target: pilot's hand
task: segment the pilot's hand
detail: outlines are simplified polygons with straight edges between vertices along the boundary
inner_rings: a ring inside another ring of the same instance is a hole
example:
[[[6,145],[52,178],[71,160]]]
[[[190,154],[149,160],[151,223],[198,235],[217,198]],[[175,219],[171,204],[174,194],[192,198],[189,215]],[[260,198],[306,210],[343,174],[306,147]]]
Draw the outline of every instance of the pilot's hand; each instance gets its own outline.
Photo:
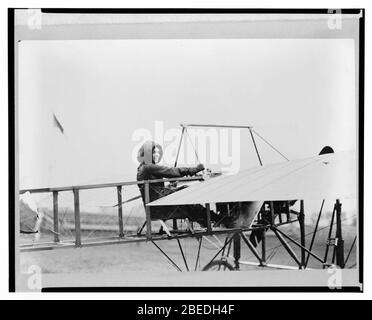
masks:
[[[169,187],[172,189],[176,189],[177,187],[177,181],[174,181],[169,183]]]
[[[206,167],[204,171],[203,178],[204,180],[208,180],[210,177],[211,179],[212,173],[211,169],[207,168]]]
[[[204,170],[205,168],[203,164],[198,164],[196,167],[196,168],[198,172]]]

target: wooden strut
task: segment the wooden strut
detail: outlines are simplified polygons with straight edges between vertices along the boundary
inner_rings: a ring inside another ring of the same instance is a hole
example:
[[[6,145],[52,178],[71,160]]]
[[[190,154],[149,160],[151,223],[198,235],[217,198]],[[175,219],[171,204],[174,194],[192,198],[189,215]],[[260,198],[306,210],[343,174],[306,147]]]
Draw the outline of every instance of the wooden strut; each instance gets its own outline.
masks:
[[[298,217],[298,219],[300,227],[300,233],[301,253],[301,268],[305,268],[306,264],[306,252],[304,249],[306,244],[305,235],[305,223],[304,204],[304,200],[301,200],[300,203],[300,213]]]
[[[234,259],[235,269],[239,269],[239,262],[241,255],[241,237],[240,233],[238,233],[234,235],[233,240],[233,253]]]
[[[315,254],[305,247],[300,244],[300,243],[293,239],[275,226],[272,226],[271,228],[274,232],[274,230],[297,246],[302,249],[308,253],[313,257],[319,261],[323,263],[324,263],[324,260]]]
[[[276,236],[279,240],[283,246],[289,254],[298,265],[301,270],[301,262],[298,258],[296,254],[293,250],[286,242],[282,236],[278,231],[276,228],[272,227],[271,226],[271,230],[275,233]]]
[[[182,127],[182,130],[180,140],[178,147],[178,148],[175,161],[174,166],[175,167],[177,167],[178,160],[181,147],[183,139],[183,138],[185,131],[185,127]]]
[[[59,242],[60,241],[59,234],[59,222],[58,203],[58,191],[53,191],[53,220],[54,224],[53,228],[54,232],[54,240],[55,242]]]
[[[226,242],[225,240],[225,243],[220,249],[207,264],[206,266],[207,266],[212,263],[219,254],[223,251],[224,251],[225,247],[229,245],[232,241],[234,238],[236,234],[235,232]]]
[[[329,225],[329,230],[328,235],[326,247],[324,258],[323,261],[324,259],[323,270],[326,266],[328,255],[330,244],[332,233],[334,221],[336,209],[336,204],[335,204],[333,209],[330,226]]]
[[[239,262],[241,255],[241,235],[242,233],[238,232],[240,233],[236,233],[233,237],[233,243],[232,241],[233,247],[233,251],[234,265],[235,269],[239,269]],[[241,213],[242,209],[242,205],[239,201],[239,210]]]
[[[237,232],[230,237],[230,240],[227,236],[223,246],[221,249],[215,256],[208,264],[210,264],[217,257],[220,252],[222,252],[222,256],[224,254],[226,247],[228,248],[227,255],[228,257],[230,253],[231,244],[233,244],[233,255],[234,259],[235,269],[239,269],[239,264],[241,252],[241,239],[244,239],[243,240],[251,252],[252,252],[259,262],[259,266],[265,266],[266,262],[262,259],[256,249],[250,241],[244,234],[244,233],[240,231],[241,232]]]
[[[181,254],[185,265],[187,271],[189,271],[189,269],[186,259],[185,255],[183,251],[182,246],[179,239],[177,237],[177,240]]]
[[[355,236],[351,246],[348,253],[346,258],[344,262],[344,267],[345,267],[347,263],[351,253],[356,242],[357,238],[357,236]]]
[[[79,191],[78,189],[74,189],[73,191],[74,197],[74,208],[75,228],[75,243],[77,247],[80,247],[82,243],[81,241],[81,237],[80,218],[80,208]]]
[[[182,270],[167,254],[154,242],[156,241],[151,240],[151,241],[155,246],[166,258],[178,271],[182,272]]]
[[[313,233],[311,241],[309,248],[309,251],[311,251],[314,243],[318,228],[319,223],[322,213],[323,208],[325,201],[325,199],[323,199],[316,223]],[[310,258],[310,254],[308,254],[307,257],[305,264],[305,269],[307,266]]]
[[[134,234],[126,234],[124,238],[120,238],[117,236],[111,237],[107,237],[99,238],[99,241],[86,241],[81,244],[81,247],[87,247],[107,245],[122,244],[144,242],[148,242],[146,235],[142,236],[138,236],[135,232]],[[44,242],[37,244],[21,245],[20,251],[22,252],[41,251],[59,249],[63,249],[76,247],[75,238],[74,240],[59,242],[61,243],[55,243],[54,241]],[[193,234],[189,232],[174,234],[170,237],[157,234],[153,235],[153,240],[156,241],[167,240],[180,238],[198,238],[198,237],[211,235],[211,234],[206,231],[195,231],[195,233]],[[225,229],[223,230],[216,230],[212,232],[212,236],[213,235],[231,234],[242,231],[239,229]]]
[[[194,269],[196,272],[199,263],[200,253],[201,246],[203,238],[202,236],[201,236],[198,241],[198,245],[199,243],[198,248],[197,255],[195,265],[195,269]]]
[[[119,232],[119,236],[120,238],[124,237],[124,231],[123,220],[122,203],[122,186],[117,186],[118,205],[118,216]]]
[[[146,235],[148,240],[151,240],[152,238],[152,231],[151,214],[151,210],[149,206],[146,205],[150,202],[150,194],[149,187],[149,183],[146,183],[145,186],[145,202],[146,220]]]
[[[260,262],[262,266],[266,266],[267,262],[266,264],[266,228],[263,228],[261,232],[262,232],[261,247],[261,262]]]
[[[145,221],[137,232],[138,237],[140,235],[141,235],[142,232],[147,223],[147,221]]]
[[[210,204],[208,203],[205,204],[206,208],[206,213],[207,225],[207,229],[208,233],[211,233],[212,232],[211,219],[210,208]]]
[[[228,237],[226,237],[225,242],[226,243],[228,243],[227,246],[227,252],[226,256],[229,257],[231,249],[232,243],[233,242],[228,242],[230,243],[226,242],[228,241]],[[226,270],[226,266],[225,265],[224,270]]]
[[[182,127],[182,130],[180,139],[177,152],[175,161],[174,166],[175,167],[177,167],[178,160],[182,143],[184,134],[186,129],[185,127]],[[173,230],[178,230],[177,219],[173,219]]]
[[[333,265],[336,261],[336,265],[340,267],[340,268],[344,268],[347,261],[349,257],[350,251],[345,262],[344,253],[344,240],[342,234],[342,221],[341,217],[342,209],[342,205],[339,199],[336,199],[333,210],[328,235],[325,253],[323,261],[323,270],[328,265],[327,262],[328,257],[329,249],[331,245],[333,246],[332,263]],[[336,231],[335,238],[332,238],[332,234],[334,222],[335,217],[336,219]],[[318,219],[319,221],[319,216]]]
[[[342,206],[339,199],[337,199],[336,202],[336,230],[337,246],[335,247],[336,253],[336,263],[340,268],[344,268],[345,263],[344,254],[344,242],[342,234],[342,227],[341,210]]]
[[[254,147],[259,161],[261,167],[263,164],[261,158],[259,154],[257,146],[251,129],[250,126],[248,129],[250,133]]]
[[[247,237],[242,232],[240,233],[241,237],[246,244],[250,250],[255,256],[259,262],[260,264],[260,266],[264,266],[265,264],[259,255],[259,254],[256,249]]]
[[[165,182],[184,181],[199,181],[204,179],[201,177],[179,177],[177,178],[163,178],[150,180],[132,181],[121,182],[111,183],[96,184],[86,185],[78,185],[74,186],[46,188],[22,189],[18,193],[22,194],[26,192],[35,193],[46,193],[56,191],[62,192],[62,191],[85,190],[98,189],[107,188],[111,188],[119,186],[126,186],[143,185],[149,183]]]
[[[225,244],[221,253],[221,257],[223,258],[225,256],[229,256],[229,254],[225,255],[225,251],[227,246],[228,237],[226,237],[224,243]],[[220,271],[221,265],[218,266],[218,271]],[[226,266],[224,266],[224,271],[226,270]]]

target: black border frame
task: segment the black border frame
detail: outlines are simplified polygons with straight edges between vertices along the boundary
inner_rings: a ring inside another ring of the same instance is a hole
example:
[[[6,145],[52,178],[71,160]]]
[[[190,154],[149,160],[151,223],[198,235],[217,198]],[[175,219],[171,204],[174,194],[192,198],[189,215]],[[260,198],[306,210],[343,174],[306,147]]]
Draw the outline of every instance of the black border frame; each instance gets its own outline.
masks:
[[[8,133],[9,137],[8,144],[8,175],[9,191],[8,195],[9,207],[9,212],[8,216],[9,222],[8,230],[9,234],[9,292],[15,292],[15,209],[14,205],[15,201],[15,84],[14,69],[15,65],[14,52],[14,9],[8,9]]]
[[[201,292],[325,292],[363,292],[364,268],[364,193],[364,111],[365,45],[365,9],[341,9],[341,14],[362,14],[359,20],[359,99],[358,140],[359,154],[358,162],[359,170],[358,175],[359,197],[358,201],[359,211],[358,217],[359,225],[358,235],[359,249],[359,281],[363,287],[345,287],[335,290],[325,287],[216,287],[77,287],[43,288],[41,292],[192,292],[196,291]],[[8,134],[9,162],[8,175],[9,191],[8,197],[9,203],[9,224],[8,228],[9,236],[9,292],[15,292],[16,287],[15,276],[15,209],[14,205],[15,201],[15,69],[14,46],[15,35],[14,31],[15,25],[15,11],[23,8],[8,8]],[[206,8],[199,9],[191,8],[143,8],[123,9],[113,8],[109,9],[95,8],[45,8],[41,11],[46,13],[71,14],[235,14],[329,14],[329,9],[325,8],[313,9],[306,9],[298,8],[288,9],[276,8],[242,9]]]

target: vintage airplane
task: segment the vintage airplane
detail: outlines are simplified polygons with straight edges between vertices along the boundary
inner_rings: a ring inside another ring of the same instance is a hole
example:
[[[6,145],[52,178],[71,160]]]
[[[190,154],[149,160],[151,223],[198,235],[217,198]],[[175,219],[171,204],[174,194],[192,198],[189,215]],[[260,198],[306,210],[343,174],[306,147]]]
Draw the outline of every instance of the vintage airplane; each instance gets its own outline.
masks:
[[[90,246],[145,241],[152,242],[177,270],[182,270],[158,244],[158,240],[173,239],[177,241],[187,271],[191,270],[179,240],[190,236],[198,240],[195,269],[199,267],[201,242],[209,236],[227,235],[224,243],[218,246],[217,253],[201,270],[238,270],[240,264],[249,264],[263,267],[284,268],[294,268],[290,266],[270,265],[266,260],[266,233],[270,229],[300,269],[306,268],[310,257],[318,260],[323,268],[335,264],[344,268],[356,241],[355,237],[348,254],[344,258],[344,247],[342,235],[341,199],[357,199],[357,166],[356,155],[353,151],[333,153],[330,147],[323,149],[320,155],[304,159],[294,160],[263,166],[254,137],[254,133],[265,141],[251,126],[224,126],[212,125],[215,127],[241,128],[249,130],[260,166],[227,176],[221,175],[206,180],[204,176],[124,182],[107,184],[24,190],[19,193],[53,192],[54,226],[55,241],[51,243],[35,243],[21,245],[21,251],[45,250],[57,248]],[[119,233],[119,237],[81,241],[79,190],[110,188],[117,188]],[[152,202],[146,201],[146,222],[139,231],[133,234],[124,233],[123,225],[122,188],[127,186],[143,184],[147,201],[149,197],[149,188],[151,184],[161,182],[175,182],[202,181]],[[309,248],[305,242],[305,202],[308,198],[322,201],[322,209],[325,199],[335,202],[330,224],[328,238],[325,244],[325,254],[322,258],[312,250],[322,210],[320,210]],[[159,232],[153,232],[151,210],[156,207],[174,206],[182,209],[193,205],[201,205],[205,207],[206,226],[197,228],[187,214],[173,219],[173,228],[164,222],[170,217],[157,218],[162,226]],[[75,242],[59,240],[58,193],[63,191],[72,191],[74,195],[75,229]],[[299,222],[299,241],[282,231],[279,226]],[[241,260],[241,239],[257,259],[257,262],[245,262]],[[183,136],[189,127],[211,127],[211,125],[182,125],[181,145]],[[211,205],[215,205],[217,216],[221,218],[214,221],[211,218]],[[289,242],[300,248],[301,258],[297,257]],[[186,228],[180,230],[177,223],[177,218],[185,221]],[[328,263],[328,255],[330,247],[334,249],[332,259]],[[296,201],[300,207],[298,211],[293,208]],[[336,225],[336,232],[333,237],[333,226]],[[233,243],[233,255],[229,254]],[[146,234],[142,233],[146,226]],[[260,253],[258,249],[259,243],[261,247]]]
[[[172,194],[148,204],[149,207],[158,206],[176,205],[205,204],[207,213],[209,209],[209,204],[214,203],[233,208],[230,228],[243,230],[239,234],[259,260],[260,264],[264,264],[264,258],[259,258],[253,244],[244,234],[244,230],[261,230],[264,234],[268,229],[272,230],[300,267],[305,267],[305,253],[309,254],[324,264],[326,264],[323,258],[318,257],[305,247],[304,204],[304,199],[334,199],[336,203],[332,218],[332,224],[336,213],[338,238],[336,252],[337,264],[343,267],[344,263],[342,256],[341,209],[340,199],[356,198],[356,187],[355,152],[341,152],[321,155],[314,157],[264,166],[244,171],[236,175],[215,178]],[[293,215],[300,224],[300,243],[292,239],[281,231],[278,227],[283,224],[294,222]],[[289,240],[300,247],[303,251],[301,259],[297,258],[284,239]],[[300,199],[300,213],[291,209],[295,199]]]

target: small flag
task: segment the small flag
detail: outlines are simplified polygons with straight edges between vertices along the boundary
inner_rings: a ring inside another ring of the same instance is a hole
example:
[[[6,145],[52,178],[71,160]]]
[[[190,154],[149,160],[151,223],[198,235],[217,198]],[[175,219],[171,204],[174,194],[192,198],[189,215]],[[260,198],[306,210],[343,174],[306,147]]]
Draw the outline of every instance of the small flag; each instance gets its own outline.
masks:
[[[58,128],[61,132],[63,135],[64,133],[64,129],[61,124],[53,112],[53,125]]]

